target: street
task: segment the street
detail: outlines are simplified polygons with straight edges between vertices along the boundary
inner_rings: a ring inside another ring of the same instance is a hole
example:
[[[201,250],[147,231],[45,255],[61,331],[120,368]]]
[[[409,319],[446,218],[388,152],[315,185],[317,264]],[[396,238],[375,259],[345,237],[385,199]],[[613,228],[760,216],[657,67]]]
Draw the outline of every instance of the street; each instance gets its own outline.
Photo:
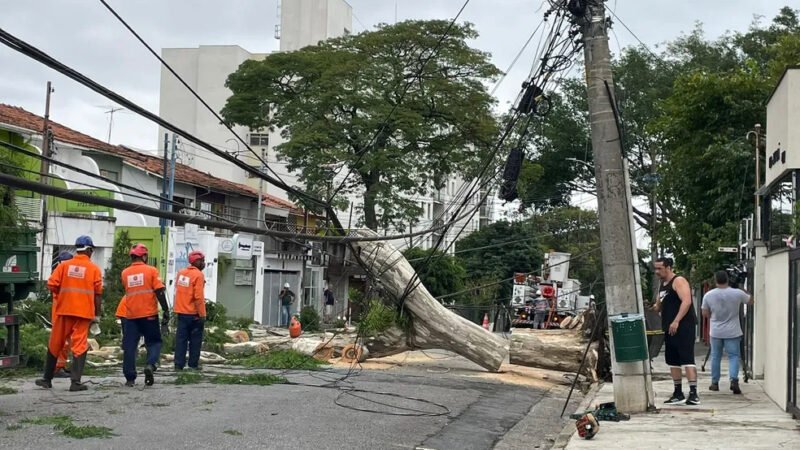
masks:
[[[525,383],[504,381],[509,375],[522,380],[519,374],[489,374],[461,358],[440,352],[415,352],[366,363],[363,369],[356,368],[348,379],[336,383],[350,371],[344,364],[322,371],[259,371],[285,375],[289,383],[264,386],[217,385],[213,384],[173,385],[174,373],[166,370],[158,371],[155,386],[144,389],[140,378],[137,388],[123,388],[121,377],[91,377],[94,384],[87,393],[73,394],[67,392],[68,380],[56,380],[52,391],[38,390],[29,379],[5,383],[18,389],[19,393],[0,397],[3,427],[0,432],[4,445],[10,448],[42,448],[68,445],[83,448],[111,448],[120,449],[150,447],[191,448],[269,448],[366,449],[389,448],[474,449],[505,448],[547,448],[566,423],[558,418],[568,386],[530,378]],[[92,438],[76,440],[64,436],[51,426],[20,423],[24,418],[68,415],[75,425],[96,425],[110,428],[114,436],[109,439]],[[241,368],[207,368],[203,375],[222,373],[242,373]],[[580,392],[575,393],[573,404],[580,400]]]

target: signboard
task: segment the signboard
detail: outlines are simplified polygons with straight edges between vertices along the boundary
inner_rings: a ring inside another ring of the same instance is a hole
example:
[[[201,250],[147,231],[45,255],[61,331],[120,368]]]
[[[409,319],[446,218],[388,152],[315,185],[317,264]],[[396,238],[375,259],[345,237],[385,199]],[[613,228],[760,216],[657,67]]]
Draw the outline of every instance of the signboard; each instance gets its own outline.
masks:
[[[255,255],[261,255],[263,254],[264,246],[264,242],[260,241],[254,241],[253,244],[252,249],[252,253]]]
[[[739,251],[740,250],[736,247],[718,247],[718,252],[725,253],[738,253]]]
[[[234,243],[232,239],[226,238],[224,238],[219,241],[219,252],[222,253],[232,253],[232,252],[234,248]]]
[[[102,212],[111,213],[112,208],[74,200],[67,199],[65,202],[65,212],[85,213]],[[110,199],[114,197],[114,193],[106,190],[86,189],[76,189],[71,192],[77,192],[92,196],[106,198]]]
[[[528,285],[514,285],[513,288],[512,300],[512,304],[517,305],[521,305],[525,303],[526,298],[529,294],[531,289]]]
[[[239,234],[234,238],[235,244],[233,251],[233,259],[248,259],[252,257],[253,251],[253,236],[251,235]]]

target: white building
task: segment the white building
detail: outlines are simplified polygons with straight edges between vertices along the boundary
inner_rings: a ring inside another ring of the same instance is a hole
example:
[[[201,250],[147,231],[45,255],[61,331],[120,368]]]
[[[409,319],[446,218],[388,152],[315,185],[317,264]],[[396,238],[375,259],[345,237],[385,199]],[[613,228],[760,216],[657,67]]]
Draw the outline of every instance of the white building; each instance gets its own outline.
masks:
[[[267,53],[252,53],[236,45],[202,45],[196,48],[162,48],[162,56],[217,113],[222,109],[231,93],[224,85],[229,74],[235,72],[244,61],[264,59]],[[280,24],[276,26],[275,36],[280,42],[279,51],[293,51],[326,39],[350,34],[352,29],[352,8],[345,0],[293,0],[279,2]],[[239,155],[240,159],[256,168],[260,168],[260,163],[233,136],[167,69],[161,68],[160,116],[218,148]],[[180,158],[183,163],[232,181],[247,184],[256,189],[263,185],[263,191],[283,199],[288,199],[286,192],[248,176],[245,172],[205,150],[188,143],[181,147]],[[418,223],[404,230],[422,230],[449,218],[463,199],[458,195],[467,190],[462,180],[453,177],[442,190],[429,196],[416,198],[423,210]],[[267,161],[270,169],[289,185],[299,185],[298,178],[288,171],[285,163],[279,161],[274,148],[282,142],[279,132],[255,131],[237,126],[233,130]],[[484,206],[472,220],[463,220],[448,230],[443,247],[489,223],[493,214]],[[363,202],[360,195],[354,194],[349,197],[353,212],[345,211],[338,216],[345,227],[356,227],[361,222]],[[400,248],[415,246],[427,249],[436,243],[438,233],[411,240],[392,242]],[[165,130],[160,129],[157,143],[162,148]],[[466,209],[475,207],[479,194],[469,202]],[[343,173],[333,180],[337,186],[344,177]],[[385,230],[387,234],[398,234],[400,230]],[[466,222],[464,233],[459,232]]]
[[[800,235],[797,212],[800,189],[800,129],[796,124],[800,123],[800,68],[790,68],[783,75],[768,102],[764,186],[758,191],[761,201],[761,209],[756,213],[754,240],[747,244],[754,249],[754,330],[752,354],[753,375],[757,378],[763,378],[765,391],[778,405],[800,417],[800,250],[797,246]]]

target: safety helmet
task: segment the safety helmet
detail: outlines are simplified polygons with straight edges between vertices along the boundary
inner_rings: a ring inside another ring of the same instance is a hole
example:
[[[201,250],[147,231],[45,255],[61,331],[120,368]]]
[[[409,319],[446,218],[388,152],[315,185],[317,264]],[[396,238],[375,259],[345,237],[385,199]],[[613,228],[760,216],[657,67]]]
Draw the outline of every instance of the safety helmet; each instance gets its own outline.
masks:
[[[77,238],[75,243],[76,251],[85,251],[91,248],[95,248],[93,243],[92,238],[86,235],[82,235]]]
[[[192,264],[197,261],[201,259],[205,259],[205,254],[201,251],[194,251],[190,253],[189,252],[188,259],[189,264]]]
[[[285,283],[284,286],[284,288],[288,288],[286,289],[290,288],[290,284],[289,283]]]
[[[146,246],[140,243],[136,243],[131,249],[129,254],[132,256],[143,257],[147,255],[148,254],[148,250]]]
[[[56,259],[57,262],[61,262],[69,260],[73,258],[73,256],[70,252],[66,251],[61,251],[58,255]]]

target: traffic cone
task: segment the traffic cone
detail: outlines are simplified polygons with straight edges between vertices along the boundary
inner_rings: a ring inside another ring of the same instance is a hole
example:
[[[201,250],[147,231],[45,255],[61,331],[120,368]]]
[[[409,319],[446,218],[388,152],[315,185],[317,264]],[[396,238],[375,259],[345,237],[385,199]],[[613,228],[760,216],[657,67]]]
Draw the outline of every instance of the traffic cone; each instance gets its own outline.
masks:
[[[485,313],[482,325],[484,329],[489,330],[489,322],[488,313]]]

